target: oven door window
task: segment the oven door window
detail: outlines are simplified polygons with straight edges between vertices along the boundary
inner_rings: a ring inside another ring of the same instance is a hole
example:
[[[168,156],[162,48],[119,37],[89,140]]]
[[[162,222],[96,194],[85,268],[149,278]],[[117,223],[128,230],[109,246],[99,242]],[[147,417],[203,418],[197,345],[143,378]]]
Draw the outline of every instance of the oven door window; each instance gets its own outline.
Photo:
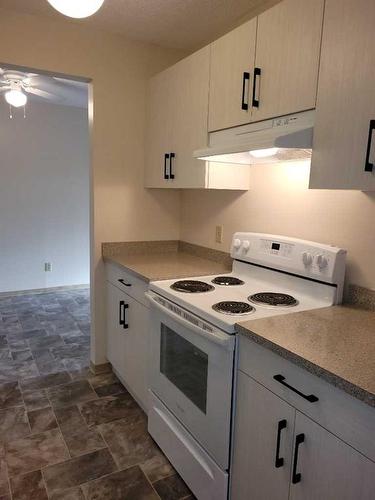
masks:
[[[171,383],[175,386],[196,406],[204,413],[206,413],[207,399],[208,356],[207,354],[182,337],[162,323],[161,325],[160,364],[160,370]]]

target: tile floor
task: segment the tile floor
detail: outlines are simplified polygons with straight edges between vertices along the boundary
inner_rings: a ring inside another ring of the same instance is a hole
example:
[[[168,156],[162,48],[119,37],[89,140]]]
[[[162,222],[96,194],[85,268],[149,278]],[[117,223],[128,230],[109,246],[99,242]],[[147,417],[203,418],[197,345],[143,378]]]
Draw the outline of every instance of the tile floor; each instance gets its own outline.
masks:
[[[145,414],[115,376],[111,373],[94,376],[89,370],[89,293],[86,288],[67,291],[0,297],[0,500],[172,500],[193,499],[191,493],[148,434]]]

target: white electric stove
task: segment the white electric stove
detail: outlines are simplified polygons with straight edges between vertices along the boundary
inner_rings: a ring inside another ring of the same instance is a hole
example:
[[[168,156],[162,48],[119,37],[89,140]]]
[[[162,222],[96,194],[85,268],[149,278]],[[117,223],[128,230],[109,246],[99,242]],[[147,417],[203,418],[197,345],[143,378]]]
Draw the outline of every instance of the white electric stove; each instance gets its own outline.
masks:
[[[151,282],[149,295],[151,309],[151,368],[149,430],[199,500],[226,500],[228,492],[231,424],[236,341],[235,324],[242,321],[330,306],[341,302],[345,270],[346,251],[336,247],[280,236],[255,233],[236,233],[232,239],[231,254],[234,260],[231,273],[218,276],[202,276],[189,279]]]

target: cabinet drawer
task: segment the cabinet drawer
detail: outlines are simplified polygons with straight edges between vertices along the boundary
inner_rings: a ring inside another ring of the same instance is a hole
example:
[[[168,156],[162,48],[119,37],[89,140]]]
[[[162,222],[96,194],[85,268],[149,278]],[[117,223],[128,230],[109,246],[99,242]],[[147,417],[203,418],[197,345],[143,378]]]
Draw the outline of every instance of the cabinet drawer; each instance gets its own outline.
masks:
[[[239,341],[239,369],[250,376],[306,415],[375,462],[375,410],[369,406],[354,398],[337,388],[314,375],[286,360],[264,347],[259,345],[252,341],[240,336]],[[276,375],[281,375],[286,378],[282,381],[288,384],[304,395],[315,395],[319,401],[311,402],[273,378]]]
[[[121,290],[147,307],[149,306],[148,302],[144,295],[148,288],[148,283],[135,276],[131,273],[116,265],[111,263],[106,263],[106,279],[111,283]]]

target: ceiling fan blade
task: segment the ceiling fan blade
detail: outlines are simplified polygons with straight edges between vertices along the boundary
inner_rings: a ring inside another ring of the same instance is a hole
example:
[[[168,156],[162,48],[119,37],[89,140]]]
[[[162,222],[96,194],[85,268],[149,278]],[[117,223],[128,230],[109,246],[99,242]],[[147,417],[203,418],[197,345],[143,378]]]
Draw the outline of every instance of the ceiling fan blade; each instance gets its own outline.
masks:
[[[11,89],[11,87],[9,86],[2,86],[4,87],[0,87],[0,92],[3,91],[7,91]]]
[[[59,77],[52,77],[54,78],[52,79],[61,84],[66,85],[79,89],[86,88],[87,84],[88,83],[76,80],[71,80]]]
[[[52,78],[48,76],[44,75],[33,74],[29,73],[23,81],[28,86],[40,87],[44,86],[47,83],[51,82]]]
[[[62,98],[54,94],[35,88],[31,87],[26,87],[24,88],[25,92],[50,100],[56,101],[59,100],[59,101],[63,100]]]

